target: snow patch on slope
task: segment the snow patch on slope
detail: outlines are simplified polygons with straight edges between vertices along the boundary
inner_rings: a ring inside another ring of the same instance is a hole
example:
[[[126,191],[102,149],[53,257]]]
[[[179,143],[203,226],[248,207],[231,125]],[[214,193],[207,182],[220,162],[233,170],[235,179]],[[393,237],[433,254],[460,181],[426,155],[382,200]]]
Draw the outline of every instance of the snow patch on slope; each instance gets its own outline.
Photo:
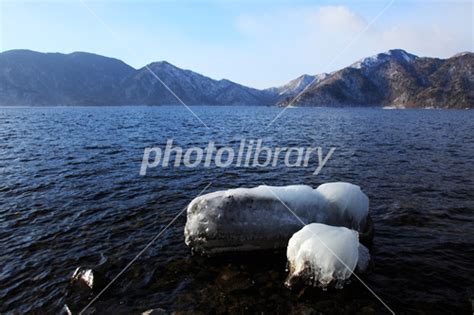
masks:
[[[295,96],[301,92],[310,85],[319,83],[323,80],[328,77],[328,73],[321,73],[323,74],[311,75],[304,74],[284,85],[267,89],[265,90],[269,92],[276,94],[281,98],[290,97]]]
[[[349,68],[360,69],[366,67],[375,67],[392,59],[396,59],[403,62],[410,63],[419,57],[410,54],[403,50],[399,49],[389,50],[389,51],[372,56],[364,58],[352,64]]]

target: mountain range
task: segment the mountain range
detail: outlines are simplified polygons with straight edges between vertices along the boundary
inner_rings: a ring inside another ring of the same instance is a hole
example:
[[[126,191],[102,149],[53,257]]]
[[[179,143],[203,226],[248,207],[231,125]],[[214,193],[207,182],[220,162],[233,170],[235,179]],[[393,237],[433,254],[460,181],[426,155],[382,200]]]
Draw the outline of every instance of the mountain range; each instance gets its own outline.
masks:
[[[282,86],[260,90],[244,86],[225,79],[215,80],[192,71],[179,68],[165,61],[151,63],[140,69],[136,69],[117,59],[84,52],[76,52],[69,54],[36,52],[28,50],[11,50],[0,53],[0,106],[89,105],[172,105],[181,103],[176,96],[188,105],[236,105],[321,106],[387,106],[401,108],[474,108],[474,54],[470,52],[461,53],[447,59],[419,57],[400,49],[396,49],[365,58],[340,70],[327,74],[303,75]]]

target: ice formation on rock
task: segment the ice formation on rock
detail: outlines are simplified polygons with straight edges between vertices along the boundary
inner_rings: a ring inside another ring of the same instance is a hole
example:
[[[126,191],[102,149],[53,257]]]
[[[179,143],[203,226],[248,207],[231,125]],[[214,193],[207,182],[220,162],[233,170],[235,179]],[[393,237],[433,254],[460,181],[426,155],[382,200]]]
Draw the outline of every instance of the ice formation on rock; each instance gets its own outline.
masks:
[[[359,251],[363,253],[360,263],[361,267],[367,267],[368,261],[368,252],[364,246],[359,244],[357,232],[344,227],[336,227],[318,223],[314,223],[305,226],[299,231],[294,234],[289,241],[287,249],[287,256],[289,268],[289,275],[285,283],[289,287],[295,286],[299,281],[305,284],[325,288],[330,284],[334,284],[338,287],[342,287],[345,281],[350,277],[357,266],[359,261]]]
[[[347,183],[328,183],[315,189],[305,185],[294,185],[282,187],[260,186],[253,188],[240,188],[214,192],[195,198],[189,205],[187,211],[187,220],[185,228],[185,242],[195,252],[206,254],[212,254],[229,251],[240,251],[285,248],[291,236],[305,224],[316,222],[337,226],[343,226],[360,231],[364,230],[368,212],[368,199],[358,186]]]
[[[316,191],[320,193],[325,198],[328,203],[329,211],[331,215],[326,222],[322,222],[330,225],[343,226],[360,231],[364,228],[368,214],[369,204],[369,199],[361,190],[359,186],[343,182],[336,182],[323,184],[317,187]]]
[[[363,245],[361,244],[359,244],[358,251],[358,259],[357,264],[356,271],[361,272],[365,272],[368,268],[370,260],[370,256],[369,249]]]

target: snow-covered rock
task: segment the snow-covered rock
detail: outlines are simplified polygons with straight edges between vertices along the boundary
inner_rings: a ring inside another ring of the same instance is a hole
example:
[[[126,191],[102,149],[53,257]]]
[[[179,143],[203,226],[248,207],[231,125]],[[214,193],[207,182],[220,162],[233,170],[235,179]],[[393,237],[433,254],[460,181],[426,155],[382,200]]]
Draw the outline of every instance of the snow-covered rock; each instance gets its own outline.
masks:
[[[369,203],[369,199],[361,190],[359,186],[344,182],[337,182],[333,183],[328,183],[320,185],[316,190],[318,192],[325,198],[328,203],[328,211],[331,215],[324,223],[337,226],[345,226],[358,231],[363,230],[366,224],[366,219],[368,215]],[[342,221],[345,224],[341,224]]]
[[[370,260],[370,253],[368,248],[363,245],[359,243],[358,252],[358,259],[356,269],[357,272],[364,272],[368,269]]]
[[[289,270],[289,275],[285,283],[290,288],[300,281],[306,285],[316,286],[324,288],[334,283],[339,289],[351,275],[359,264],[361,268],[367,268],[369,256],[367,248],[359,244],[357,232],[344,227],[336,227],[318,223],[314,223],[305,226],[299,231],[294,234],[289,241],[287,249],[287,255]],[[359,252],[362,252],[360,263],[359,262]]]
[[[296,185],[284,187],[261,186],[253,188],[241,188],[219,191],[198,197],[191,202],[187,210],[187,220],[185,228],[185,242],[196,252],[210,254],[228,251],[235,251],[282,248],[286,245],[290,236],[304,224],[318,220],[322,220],[323,214],[319,209],[324,209],[325,201],[321,195],[309,186]],[[287,207],[295,213],[289,211]]]
[[[205,254],[213,254],[222,252],[260,250],[285,248],[290,237],[304,225],[315,222],[345,227],[361,231],[365,228],[368,212],[368,199],[358,186],[346,183],[329,183],[315,189],[305,185],[295,185],[282,187],[266,186],[260,186],[253,188],[240,188],[214,192],[195,198],[189,205],[187,211],[187,220],[185,228],[185,242],[195,252]]]

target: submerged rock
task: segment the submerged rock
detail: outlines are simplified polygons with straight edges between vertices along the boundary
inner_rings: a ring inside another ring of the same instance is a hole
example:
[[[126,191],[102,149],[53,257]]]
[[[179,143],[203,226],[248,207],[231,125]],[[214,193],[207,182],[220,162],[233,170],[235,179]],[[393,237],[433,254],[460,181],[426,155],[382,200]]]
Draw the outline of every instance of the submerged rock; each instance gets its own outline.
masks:
[[[74,312],[76,311],[75,307],[84,304],[93,294],[98,292],[104,288],[107,283],[107,279],[99,272],[95,270],[89,268],[81,267],[77,267],[70,279],[65,298],[67,303],[71,306],[71,310]],[[68,306],[65,307],[69,310]]]
[[[66,303],[60,311],[59,314],[62,315],[72,315],[72,313],[67,304]]]
[[[82,267],[78,267],[74,272],[69,282],[78,289],[84,289],[96,291],[100,290],[105,286],[107,281],[101,274],[94,270],[89,268]]]
[[[367,268],[370,256],[367,248],[358,242],[358,232],[342,227],[337,227],[316,223],[306,225],[306,226],[292,236],[288,243],[287,254],[289,273],[285,285],[290,288],[303,284],[307,286],[314,286],[326,288],[330,285],[334,285],[339,289],[348,280],[356,268],[365,270]]]
[[[169,313],[165,310],[161,308],[157,308],[155,309],[151,309],[146,311],[141,314],[143,315],[165,315]]]
[[[224,252],[281,249],[286,247],[291,236],[304,225],[315,222],[338,226],[342,226],[359,231],[366,231],[369,202],[367,197],[358,186],[347,183],[328,183],[320,186],[316,189],[305,185],[295,185],[282,187],[266,186],[260,186],[253,188],[240,188],[214,192],[195,198],[189,205],[187,209],[187,220],[185,228],[185,242],[195,252],[203,254],[215,254]]]
[[[366,245],[370,245],[372,242],[375,232],[374,225],[371,217],[369,213],[366,221],[365,228],[361,231],[359,231],[359,240],[362,244]]]
[[[87,269],[82,267],[78,267],[74,272],[71,278],[71,282],[74,283],[74,282],[80,285],[90,288],[88,289],[92,289],[94,284],[94,277],[92,269]]]

